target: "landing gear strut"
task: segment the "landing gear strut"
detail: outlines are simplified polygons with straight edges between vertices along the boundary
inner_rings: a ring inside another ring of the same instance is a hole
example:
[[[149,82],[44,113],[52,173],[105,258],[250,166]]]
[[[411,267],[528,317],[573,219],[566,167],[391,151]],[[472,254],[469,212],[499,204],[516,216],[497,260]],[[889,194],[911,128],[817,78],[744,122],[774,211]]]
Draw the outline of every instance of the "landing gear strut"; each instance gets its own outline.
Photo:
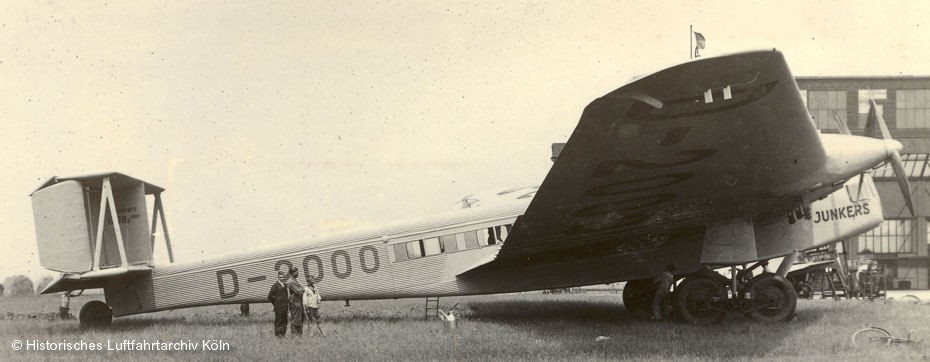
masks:
[[[111,308],[103,302],[98,300],[87,302],[82,308],[79,314],[80,325],[84,328],[96,328],[109,326],[112,322],[113,313]]]
[[[749,278],[753,269],[765,265],[764,261],[738,272],[735,266],[731,267],[731,279],[707,269],[688,275],[676,289],[672,297],[672,303],[677,315],[687,322],[698,324],[709,324],[721,320],[728,312],[741,314],[756,321],[765,322],[774,322],[790,320],[793,316],[796,308],[797,298],[794,288],[783,276],[765,272],[753,278]],[[787,262],[794,258],[785,258]]]

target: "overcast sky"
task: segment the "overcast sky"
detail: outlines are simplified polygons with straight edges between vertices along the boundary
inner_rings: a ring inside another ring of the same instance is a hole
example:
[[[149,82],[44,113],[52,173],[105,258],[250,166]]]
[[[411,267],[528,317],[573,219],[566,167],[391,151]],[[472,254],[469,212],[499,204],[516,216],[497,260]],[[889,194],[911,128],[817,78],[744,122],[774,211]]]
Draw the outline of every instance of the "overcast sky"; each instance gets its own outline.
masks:
[[[163,197],[177,260],[184,261],[232,250],[450,209],[460,197],[483,190],[540,183],[549,167],[550,143],[567,140],[586,103],[622,85],[632,77],[689,59],[689,24],[706,37],[708,56],[745,50],[775,48],[784,52],[795,75],[930,75],[930,2],[783,2],[659,2],[633,1],[473,2],[341,2],[144,2],[127,5],[111,2],[12,1],[0,3],[0,168],[5,175],[0,191],[0,280],[13,274],[53,275],[39,266],[29,193],[47,178],[108,170],[122,172],[168,189]]]

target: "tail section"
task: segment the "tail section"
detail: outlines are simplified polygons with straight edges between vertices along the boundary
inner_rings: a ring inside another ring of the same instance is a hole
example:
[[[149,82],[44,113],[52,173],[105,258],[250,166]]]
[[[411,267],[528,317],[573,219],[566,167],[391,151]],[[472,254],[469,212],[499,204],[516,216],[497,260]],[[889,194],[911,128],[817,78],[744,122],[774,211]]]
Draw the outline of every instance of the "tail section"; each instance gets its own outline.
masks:
[[[61,276],[41,292],[46,293],[83,289],[104,288],[124,284],[127,280],[150,279],[153,261],[154,234],[159,214],[164,218],[160,200],[161,188],[119,173],[104,173],[82,176],[50,179],[30,195],[32,199],[40,264],[47,269],[62,272]],[[146,196],[154,196],[155,202],[154,213],[150,230]],[[164,221],[162,221],[166,243],[170,254],[170,246]]]

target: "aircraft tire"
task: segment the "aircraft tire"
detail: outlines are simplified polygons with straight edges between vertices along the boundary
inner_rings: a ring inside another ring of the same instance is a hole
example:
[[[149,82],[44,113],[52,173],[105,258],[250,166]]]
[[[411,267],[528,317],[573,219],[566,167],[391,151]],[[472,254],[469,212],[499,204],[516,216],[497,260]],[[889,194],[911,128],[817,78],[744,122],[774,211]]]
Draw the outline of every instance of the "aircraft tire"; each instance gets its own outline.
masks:
[[[746,314],[752,319],[761,322],[773,322],[786,321],[791,319],[795,313],[797,302],[797,295],[792,285],[785,278],[771,274],[765,274],[756,277],[751,281],[749,286],[752,297],[753,310]]]
[[[80,324],[82,328],[100,328],[109,326],[112,322],[113,313],[111,308],[104,302],[98,300],[94,300],[85,304],[81,309],[79,316]]]
[[[712,324],[718,322],[726,315],[726,311],[720,309],[719,303],[726,300],[726,294],[725,289],[709,278],[697,277],[688,277],[678,286],[672,296],[672,303],[676,315],[685,321],[694,324]]]
[[[629,280],[624,287],[622,295],[624,307],[630,312],[634,312],[642,310],[650,310],[653,297],[655,293],[655,289],[651,279]]]

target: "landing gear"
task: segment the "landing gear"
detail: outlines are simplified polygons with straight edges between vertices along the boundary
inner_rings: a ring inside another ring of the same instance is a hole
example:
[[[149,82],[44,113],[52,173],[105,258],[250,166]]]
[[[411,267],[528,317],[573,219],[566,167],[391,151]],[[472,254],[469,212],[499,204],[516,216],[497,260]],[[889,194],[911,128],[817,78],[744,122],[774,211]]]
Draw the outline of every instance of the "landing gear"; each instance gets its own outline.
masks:
[[[707,269],[689,275],[676,289],[672,297],[672,303],[676,314],[685,321],[696,324],[710,324],[720,321],[729,312],[741,314],[754,320],[767,323],[790,320],[794,315],[797,303],[797,295],[792,284],[783,277],[776,274],[764,272],[760,275],[752,278],[748,277],[753,269],[768,264],[764,261],[756,264],[737,273],[736,266],[731,267],[732,279]]]
[[[780,276],[772,274],[763,274],[752,279],[749,284],[749,288],[751,296],[748,315],[751,319],[762,322],[776,322],[788,320],[793,316],[796,308],[797,296],[792,285],[784,278]]]
[[[98,300],[87,302],[82,308],[79,314],[80,325],[84,328],[96,328],[109,326],[111,324],[113,315],[111,308],[103,302]]]
[[[721,303],[726,301],[726,292],[724,287],[710,278],[699,276],[686,278],[677,288],[672,298],[672,305],[678,316],[684,320],[696,324],[711,324],[719,321],[725,316],[727,311],[725,303]]]
[[[652,302],[655,292],[655,287],[650,279],[629,280],[624,287],[622,296],[624,305],[627,310],[631,312],[641,311],[639,310],[650,311],[651,309]]]

